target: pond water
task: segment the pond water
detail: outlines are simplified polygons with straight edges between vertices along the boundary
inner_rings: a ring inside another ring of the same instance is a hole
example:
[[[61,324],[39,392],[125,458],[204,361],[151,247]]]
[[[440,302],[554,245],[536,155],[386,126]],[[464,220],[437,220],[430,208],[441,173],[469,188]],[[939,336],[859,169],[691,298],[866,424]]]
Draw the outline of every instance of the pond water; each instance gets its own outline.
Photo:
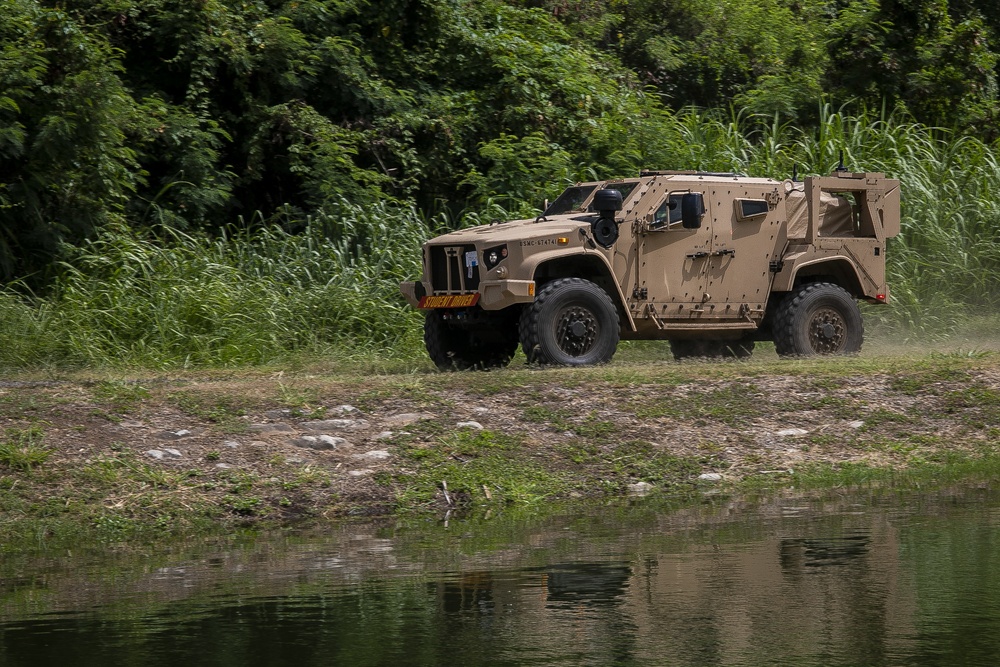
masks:
[[[757,500],[710,497],[696,507],[676,508],[651,501],[536,519],[492,518],[473,522],[433,521],[378,526],[342,524],[324,531],[210,540],[137,554],[111,549],[5,557],[0,565],[0,666],[226,665],[728,665],[863,666],[996,665],[1000,656],[1000,494],[984,486],[924,492],[830,494],[823,498],[779,497]]]

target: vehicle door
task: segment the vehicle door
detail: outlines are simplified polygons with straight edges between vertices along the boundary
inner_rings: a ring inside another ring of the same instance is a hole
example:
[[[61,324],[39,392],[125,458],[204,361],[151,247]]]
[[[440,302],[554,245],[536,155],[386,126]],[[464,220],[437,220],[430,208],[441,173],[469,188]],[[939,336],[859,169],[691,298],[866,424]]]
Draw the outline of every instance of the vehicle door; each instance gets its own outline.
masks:
[[[707,194],[711,201],[711,246],[705,266],[704,287],[707,295],[706,306],[717,319],[762,319],[773,276],[771,261],[777,258],[786,241],[786,236],[781,198],[775,184],[737,184],[712,187]]]
[[[682,219],[682,202],[685,194],[699,192],[698,183],[686,183],[667,178],[658,178],[640,203],[635,225],[637,258],[635,286],[632,292],[634,316],[650,317],[657,320],[687,319],[704,304],[706,287],[706,272],[712,248],[711,212],[705,209],[699,228],[685,228]],[[703,198],[706,207],[710,207],[709,197]]]

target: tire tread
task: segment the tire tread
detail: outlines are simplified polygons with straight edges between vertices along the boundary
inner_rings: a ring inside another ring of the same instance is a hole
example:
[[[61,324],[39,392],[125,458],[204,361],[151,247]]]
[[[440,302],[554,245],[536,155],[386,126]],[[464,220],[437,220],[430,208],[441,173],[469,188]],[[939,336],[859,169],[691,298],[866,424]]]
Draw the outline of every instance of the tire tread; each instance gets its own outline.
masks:
[[[539,319],[544,311],[547,303],[554,298],[567,286],[573,286],[588,289],[595,288],[595,296],[604,302],[612,314],[615,342],[617,346],[619,320],[618,311],[611,299],[604,290],[591,281],[576,277],[555,279],[545,284],[538,292],[534,301],[525,308],[519,321],[519,336],[523,352],[527,358],[528,363],[551,364],[558,362],[546,355],[542,347],[539,335],[540,325]]]
[[[838,285],[828,282],[811,282],[803,285],[787,295],[777,307],[773,327],[773,337],[776,353],[780,356],[793,356],[813,353],[796,349],[796,316],[801,310],[805,301],[814,293],[821,290],[837,290],[850,297],[849,293]],[[848,354],[860,352],[860,342],[857,350],[849,350]],[[863,342],[863,323],[859,333]]]

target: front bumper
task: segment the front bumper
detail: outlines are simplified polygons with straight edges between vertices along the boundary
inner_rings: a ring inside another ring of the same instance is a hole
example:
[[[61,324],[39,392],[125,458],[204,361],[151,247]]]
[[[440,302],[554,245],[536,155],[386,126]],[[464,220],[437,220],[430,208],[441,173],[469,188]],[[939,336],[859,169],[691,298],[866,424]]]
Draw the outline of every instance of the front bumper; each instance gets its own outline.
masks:
[[[534,300],[535,292],[535,282],[531,280],[521,280],[506,279],[491,281],[480,281],[479,288],[480,297],[477,304],[485,310],[499,310],[518,303],[529,303]],[[431,293],[427,288],[431,285],[416,281],[405,281],[400,284],[400,290],[409,305],[418,309],[422,297]]]

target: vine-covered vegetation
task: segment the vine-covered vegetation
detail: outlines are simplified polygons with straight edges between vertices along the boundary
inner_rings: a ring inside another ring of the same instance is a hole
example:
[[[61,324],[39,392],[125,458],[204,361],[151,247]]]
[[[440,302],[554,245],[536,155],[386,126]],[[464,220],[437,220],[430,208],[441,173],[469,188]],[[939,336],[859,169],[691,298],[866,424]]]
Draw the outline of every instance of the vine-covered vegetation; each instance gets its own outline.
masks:
[[[1000,257],[996,78],[1000,48],[1000,9],[985,0],[770,0],[746,4],[719,0],[153,0],[0,0],[0,275],[8,284],[0,296],[0,363],[256,363],[301,349],[416,348],[417,332],[396,294],[398,280],[416,275],[419,242],[433,231],[497,217],[526,215],[573,180],[634,174],[640,167],[730,170],[776,177],[830,171],[842,149],[849,167],[899,176],[904,188],[904,232],[889,247],[895,319],[914,326],[951,322],[971,305],[996,305]]]

